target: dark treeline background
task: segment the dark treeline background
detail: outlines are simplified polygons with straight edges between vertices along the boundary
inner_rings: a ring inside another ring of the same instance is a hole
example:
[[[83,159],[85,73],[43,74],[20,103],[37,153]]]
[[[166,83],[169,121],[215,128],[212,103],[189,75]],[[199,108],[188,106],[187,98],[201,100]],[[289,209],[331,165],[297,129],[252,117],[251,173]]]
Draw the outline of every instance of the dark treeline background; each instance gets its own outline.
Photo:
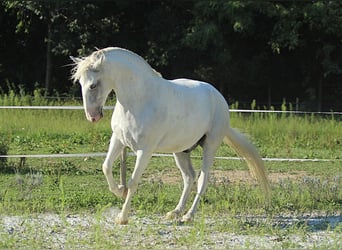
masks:
[[[254,98],[261,107],[273,105],[278,106],[286,98],[286,102],[297,103],[300,109],[321,111],[328,110],[342,111],[342,105],[342,1],[270,1],[174,0],[156,1],[152,0],[74,1],[70,0],[32,1],[1,0],[0,5],[0,91],[5,94],[10,90],[30,92],[37,88],[43,89],[50,96],[57,94],[70,96],[79,95],[78,86],[73,86],[69,79],[71,66],[65,66],[71,63],[68,55],[85,56],[97,48],[116,46],[127,48],[142,56],[167,79],[183,77],[203,80],[211,83],[217,87],[229,102],[239,101],[241,107],[250,104]]]

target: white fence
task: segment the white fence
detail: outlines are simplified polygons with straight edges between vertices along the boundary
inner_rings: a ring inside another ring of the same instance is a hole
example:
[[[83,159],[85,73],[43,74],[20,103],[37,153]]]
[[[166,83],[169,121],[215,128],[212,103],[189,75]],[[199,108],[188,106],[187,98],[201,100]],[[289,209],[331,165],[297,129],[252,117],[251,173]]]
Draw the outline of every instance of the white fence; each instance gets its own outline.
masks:
[[[0,158],[75,158],[98,157],[105,157],[107,153],[103,153],[99,152],[98,153],[68,154],[36,154],[28,155],[30,154],[16,155],[0,155]],[[288,162],[325,162],[342,161],[342,159],[321,159],[313,158],[315,159],[297,158],[261,158],[265,161]],[[215,157],[215,159],[226,160],[243,160],[243,158],[237,157],[227,157],[217,156],[219,157]],[[154,154],[151,156],[156,157],[173,157],[173,154]],[[133,153],[127,153],[128,156],[135,156],[135,154]],[[201,156],[192,156],[192,158],[201,158]]]
[[[7,155],[0,155],[0,158],[74,158],[97,157],[105,157],[106,153],[99,152],[99,153],[70,154],[39,154]],[[342,115],[342,112],[315,112],[293,111],[264,110],[255,110],[235,109],[231,109],[230,112],[245,113],[270,113],[303,114],[307,114],[330,115]],[[84,108],[81,106],[0,106],[0,109],[25,109],[42,110],[46,109],[51,110],[81,110]],[[342,159],[326,159],[288,158],[261,158],[265,161],[291,162],[323,162],[342,161]],[[215,159],[230,160],[243,160],[239,157],[215,157]],[[153,157],[172,157],[172,154],[153,154]],[[114,109],[114,106],[105,106],[104,109],[111,110],[109,109]],[[128,153],[128,155],[133,156],[135,153]],[[199,158],[202,156],[193,156],[193,158]]]
[[[297,114],[307,114],[328,115],[342,115],[342,112],[319,112],[299,111],[291,111],[271,110],[258,110],[238,109],[231,109],[228,111],[232,112],[243,113],[276,113]],[[43,109],[52,110],[81,110],[84,108],[81,106],[0,106],[0,109],[22,109],[45,110]],[[107,110],[114,109],[114,106],[104,106],[103,109]]]

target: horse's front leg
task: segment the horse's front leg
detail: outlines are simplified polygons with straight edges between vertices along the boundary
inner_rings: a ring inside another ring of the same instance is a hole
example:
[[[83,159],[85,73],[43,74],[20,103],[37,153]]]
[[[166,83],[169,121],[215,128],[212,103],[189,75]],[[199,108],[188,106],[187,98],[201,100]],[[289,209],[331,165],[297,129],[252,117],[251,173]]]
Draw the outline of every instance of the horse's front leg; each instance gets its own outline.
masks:
[[[121,224],[127,224],[128,222],[128,215],[131,205],[131,200],[133,196],[133,195],[136,191],[143,172],[146,168],[149,161],[152,156],[152,152],[149,151],[139,150],[135,153],[137,154],[136,159],[135,167],[131,178],[128,183],[128,190],[126,199],[124,204],[123,205],[122,210],[119,214],[116,219],[116,223]]]
[[[115,160],[117,159],[124,148],[124,145],[118,140],[114,134],[113,133],[111,138],[108,152],[104,162],[102,166],[103,172],[107,180],[109,187],[110,191],[117,196],[125,198],[127,192],[127,188],[125,187],[125,183],[122,183],[122,185],[118,185],[114,180],[112,171],[112,167]]]

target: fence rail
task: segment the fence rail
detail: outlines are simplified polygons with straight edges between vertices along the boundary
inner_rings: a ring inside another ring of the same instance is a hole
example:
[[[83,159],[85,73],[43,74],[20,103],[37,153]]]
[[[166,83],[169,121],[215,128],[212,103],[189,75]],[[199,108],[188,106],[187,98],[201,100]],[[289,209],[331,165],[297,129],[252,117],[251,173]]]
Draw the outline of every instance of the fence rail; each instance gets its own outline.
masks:
[[[67,154],[33,154],[11,155],[0,155],[0,158],[70,158],[101,157],[105,157],[107,153],[98,152],[96,153],[89,153]],[[342,159],[321,159],[315,158],[311,159],[303,158],[261,158],[265,161],[268,161],[273,162],[271,161],[280,162],[329,162],[342,161]],[[243,158],[237,157],[228,157],[218,156],[214,158],[216,159],[225,160],[243,160]],[[151,156],[156,157],[173,157],[173,154],[154,154]],[[135,156],[135,153],[131,152],[127,153],[128,156]],[[193,158],[200,158],[203,156],[190,156]]]
[[[342,115],[342,112],[332,112],[334,111],[328,112],[320,112],[300,111],[292,111],[272,110],[261,110],[241,109],[232,109],[228,110],[231,112],[244,113],[278,113],[299,114],[311,114],[332,115]],[[83,110],[83,106],[0,106],[0,109],[25,109],[44,110]],[[114,109],[114,106],[104,106],[103,109],[109,110]]]

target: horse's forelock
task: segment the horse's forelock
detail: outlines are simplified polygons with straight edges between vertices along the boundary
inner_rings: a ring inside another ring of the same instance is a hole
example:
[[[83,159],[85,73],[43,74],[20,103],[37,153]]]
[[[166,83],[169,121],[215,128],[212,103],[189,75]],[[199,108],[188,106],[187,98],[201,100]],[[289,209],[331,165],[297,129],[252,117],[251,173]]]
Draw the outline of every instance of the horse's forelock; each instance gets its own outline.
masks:
[[[78,58],[78,62],[75,62],[74,66],[71,72],[71,79],[72,79],[74,83],[80,79],[82,75],[86,74],[87,71],[99,72],[100,68],[101,65],[104,59],[104,55],[103,51],[99,50],[94,52],[90,55],[91,56]]]

